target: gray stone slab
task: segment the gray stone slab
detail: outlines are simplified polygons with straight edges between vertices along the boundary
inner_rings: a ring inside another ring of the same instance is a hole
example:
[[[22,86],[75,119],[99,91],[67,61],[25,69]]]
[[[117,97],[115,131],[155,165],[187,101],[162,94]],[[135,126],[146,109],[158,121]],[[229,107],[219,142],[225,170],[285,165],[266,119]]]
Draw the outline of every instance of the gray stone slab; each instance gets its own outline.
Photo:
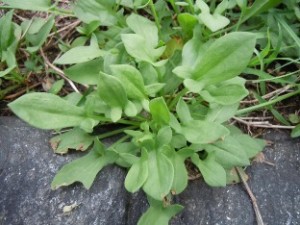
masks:
[[[110,167],[103,170],[90,190],[86,190],[80,185],[74,185],[54,191],[51,190],[50,184],[55,174],[61,166],[73,159],[78,157],[78,154],[72,154],[65,157],[55,155],[49,146],[50,133],[29,127],[24,123],[14,118],[5,117],[0,119],[0,141],[1,163],[2,171],[0,175],[0,225],[64,225],[68,224],[89,225],[105,225],[109,224],[124,225],[126,217],[125,212],[128,194],[123,187],[124,171],[116,167]],[[75,210],[67,215],[62,213],[63,206],[72,204],[75,203],[80,204]]]
[[[265,158],[275,164],[275,166],[271,166],[266,164],[255,164],[250,168],[247,171],[250,178],[249,185],[258,200],[264,220],[270,225],[274,224],[293,225],[300,224],[300,139],[292,139],[284,132],[270,132],[265,135],[266,139],[273,141],[273,145],[265,149]]]
[[[51,181],[60,167],[78,156],[78,154],[71,154],[65,157],[54,155],[48,144],[51,133],[29,127],[18,119],[6,117],[0,117],[0,225],[32,224],[79,224],[88,225],[92,224],[111,225],[135,225],[142,213],[146,210],[148,205],[144,194],[140,192],[132,195],[126,192],[123,185],[125,171],[113,166],[106,168],[100,173],[91,189],[87,191],[79,184],[53,191],[49,188]],[[267,139],[273,141],[274,145],[267,147],[264,152],[267,160],[273,162],[275,166],[255,162],[251,167],[247,168],[247,172],[250,176],[249,185],[256,197],[264,220],[266,225],[300,225],[300,139],[290,139],[286,133],[272,131],[266,134]],[[224,188],[210,188],[201,180],[190,181],[188,188],[180,195],[175,197],[174,201],[184,205],[185,209],[177,217],[172,220],[171,225],[255,225],[256,221],[251,201],[242,185],[234,185]],[[62,214],[62,207],[76,202],[80,205],[68,215]]]

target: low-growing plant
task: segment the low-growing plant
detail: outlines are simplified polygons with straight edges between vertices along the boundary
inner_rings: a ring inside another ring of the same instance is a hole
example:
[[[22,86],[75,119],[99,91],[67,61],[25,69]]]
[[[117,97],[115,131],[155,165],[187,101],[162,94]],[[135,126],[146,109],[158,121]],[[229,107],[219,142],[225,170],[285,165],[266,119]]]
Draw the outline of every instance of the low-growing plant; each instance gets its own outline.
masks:
[[[185,163],[193,164],[197,168],[208,185],[216,187],[224,186],[232,181],[232,168],[250,165],[250,161],[265,145],[264,140],[252,138],[228,122],[235,115],[244,112],[239,109],[239,102],[249,94],[245,86],[245,79],[239,76],[250,64],[257,65],[261,58],[254,55],[257,39],[261,39],[261,35],[254,32],[243,32],[243,23],[259,13],[265,12],[281,1],[257,1],[250,7],[246,5],[246,1],[223,1],[216,5],[216,1],[170,1],[80,0],[76,1],[71,12],[57,8],[47,0],[33,1],[5,0],[7,7],[45,11],[57,14],[62,13],[76,16],[84,23],[76,29],[80,35],[72,43],[59,45],[64,53],[53,62],[58,66],[62,66],[64,74],[73,81],[88,87],[83,93],[75,92],[63,97],[48,93],[28,93],[8,105],[13,112],[31,125],[39,128],[60,130],[66,128],[73,128],[51,139],[51,144],[57,154],[65,154],[70,149],[89,151],[86,155],[62,167],[55,177],[51,185],[53,189],[69,185],[75,182],[81,182],[86,188],[90,188],[99,171],[108,164],[116,164],[129,170],[125,180],[125,188],[132,193],[142,190],[146,193],[150,206],[140,219],[138,224],[166,225],[171,218],[182,210],[182,206],[172,203],[172,196],[177,195],[184,191],[188,184],[188,171]],[[43,25],[45,32],[38,33],[44,37],[28,39],[35,47],[31,47],[32,52],[38,50],[47,37],[53,25],[54,17],[50,17]],[[105,127],[111,124],[117,125],[115,129],[99,134],[95,130],[99,127]],[[102,140],[114,136],[116,141],[108,147],[103,144]],[[242,12],[237,19],[234,11],[237,7]],[[267,32],[263,40],[268,40]],[[37,21],[36,27],[42,25]]]

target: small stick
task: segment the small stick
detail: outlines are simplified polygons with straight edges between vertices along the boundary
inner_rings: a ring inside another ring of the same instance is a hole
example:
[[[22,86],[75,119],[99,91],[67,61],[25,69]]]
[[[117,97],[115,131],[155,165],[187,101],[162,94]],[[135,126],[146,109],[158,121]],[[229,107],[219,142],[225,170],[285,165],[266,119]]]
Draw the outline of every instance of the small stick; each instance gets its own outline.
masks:
[[[245,120],[260,120],[269,119],[273,119],[273,117],[269,116],[265,117],[239,117],[240,119]]]
[[[4,97],[5,100],[17,98],[15,97],[18,97],[23,94],[28,90],[36,87],[42,84],[42,82],[37,82],[39,83],[36,83],[27,88],[22,90],[18,92]]]
[[[55,71],[56,71],[58,75],[59,75],[63,78],[68,82],[75,92],[80,93],[79,91],[73,82],[65,76],[64,72],[60,69],[51,63],[47,57],[45,55],[42,49],[40,49],[40,52],[42,56],[45,61],[46,64]]]
[[[188,180],[192,181],[200,178],[202,176],[199,174],[195,174],[197,175],[190,175],[188,176]]]
[[[289,126],[275,125],[271,124],[267,121],[258,122],[246,121],[238,117],[233,117],[233,119],[244,124],[248,126],[257,127],[265,128],[276,129],[293,129],[296,127],[294,126]]]
[[[71,29],[75,27],[81,23],[82,22],[78,20],[74,22],[69,24],[66,26],[65,26],[62,28],[56,31],[49,34],[49,36],[52,36],[56,34],[57,33],[59,33],[70,28],[71,28]]]
[[[271,98],[276,95],[279,94],[281,94],[287,91],[291,88],[291,85],[287,85],[283,87],[267,94],[261,97],[264,99],[268,99]],[[252,99],[254,100],[249,100],[241,101],[242,104],[250,104],[259,102],[258,99]]]
[[[242,182],[245,187],[248,194],[252,202],[253,208],[255,212],[257,223],[257,225],[264,225],[264,223],[258,206],[257,201],[257,200],[254,195],[246,181],[242,175],[241,168],[235,167],[236,170]]]

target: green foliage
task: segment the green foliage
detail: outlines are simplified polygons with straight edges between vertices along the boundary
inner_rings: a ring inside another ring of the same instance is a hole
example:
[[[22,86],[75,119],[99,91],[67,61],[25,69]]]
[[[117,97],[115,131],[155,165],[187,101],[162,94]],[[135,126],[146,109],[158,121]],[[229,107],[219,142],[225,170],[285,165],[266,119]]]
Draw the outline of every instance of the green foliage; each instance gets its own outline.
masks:
[[[73,104],[55,95],[48,93],[32,93],[25,95],[13,102],[8,105],[15,113],[18,116],[31,125],[43,129],[60,129],[66,127],[70,127],[81,126],[85,121],[90,120],[86,113],[84,109]],[[91,128],[86,130],[90,133]]]
[[[251,158],[264,148],[265,142],[242,133],[239,129],[230,125],[229,120],[238,114],[242,114],[258,108],[267,107],[279,121],[286,121],[271,105],[288,97],[280,96],[269,103],[258,96],[259,104],[249,108],[238,110],[240,101],[248,95],[245,78],[239,77],[245,71],[259,77],[260,80],[268,79],[279,85],[287,83],[291,85],[296,79],[275,78],[263,71],[264,66],[274,61],[278,54],[296,54],[298,49],[290,46],[288,52],[282,44],[289,47],[292,39],[299,48],[298,31],[286,21],[284,15],[275,15],[273,7],[281,1],[256,1],[250,6],[246,5],[246,1],[166,1],[145,1],[77,0],[71,12],[64,11],[49,1],[4,1],[6,8],[30,9],[49,12],[53,14],[46,19],[36,18],[24,21],[20,26],[12,22],[13,10],[0,19],[0,27],[3,32],[0,36],[0,54],[4,69],[0,73],[3,77],[17,68],[15,53],[20,42],[26,46],[26,50],[34,60],[55,25],[55,14],[71,15],[78,18],[82,23],[77,29],[76,39],[67,44],[59,40],[62,53],[54,62],[70,80],[88,87],[83,93],[71,93],[63,98],[57,95],[64,85],[62,80],[57,81],[47,93],[28,93],[9,104],[10,109],[19,117],[33,126],[43,129],[71,129],[52,138],[50,142],[56,153],[65,154],[71,149],[89,152],[86,155],[62,167],[52,182],[53,189],[79,182],[89,189],[96,176],[105,165],[116,164],[129,170],[125,180],[125,188],[132,193],[142,189],[147,195],[150,207],[139,220],[138,225],[167,225],[172,217],[182,210],[182,205],[172,205],[172,196],[182,193],[188,185],[188,172],[187,162],[198,169],[206,183],[215,187],[223,186],[237,178],[230,174],[235,167],[249,166]],[[103,146],[102,139],[118,135],[119,139],[110,146]],[[97,129],[114,124],[120,125],[116,129],[99,134]],[[252,27],[256,20],[272,25],[267,29],[264,25],[257,30]],[[299,125],[292,131],[292,136],[299,136]],[[294,8],[294,1],[288,1],[288,7]],[[281,31],[281,37],[275,37],[274,32]],[[286,96],[298,95],[299,89]],[[291,118],[296,124],[300,121]],[[264,90],[262,81],[260,90]],[[237,19],[237,11],[241,12]]]
[[[88,62],[103,55],[105,53],[99,49],[96,36],[93,36],[91,40],[90,46],[81,46],[75,47],[71,49],[65,53],[59,58],[57,60],[56,59],[54,63],[59,64],[71,64]]]
[[[101,169],[105,166],[114,162],[117,156],[117,154],[113,151],[105,151],[101,143],[97,143],[96,141],[93,148],[87,155],[68,164],[61,168],[60,172],[57,174],[51,184],[51,189],[56,189],[63,186],[67,186],[73,183],[78,181],[82,183],[86,189],[90,188],[96,176]]]
[[[50,8],[51,4],[51,0],[28,0],[25,2],[21,0],[2,0],[2,2],[6,3],[10,6],[9,7],[18,9],[29,10],[46,11],[48,11]]]
[[[300,136],[300,125],[299,124],[292,130],[291,137],[295,138]]]
[[[72,130],[62,134],[56,136],[50,139],[50,143],[55,152],[56,153],[61,154],[65,154],[67,153],[69,149],[74,149],[82,151],[84,151],[93,143],[94,139],[90,134],[88,134],[81,129],[79,128],[74,128]]]
[[[21,28],[16,24],[12,22],[13,11],[10,11],[0,19],[0,28],[1,32],[0,39],[0,56],[1,62],[5,62],[7,68],[1,71],[0,72],[0,77],[2,77],[8,74],[14,69],[17,67],[17,61],[16,63],[15,53],[17,49],[18,43],[21,37]]]
[[[138,223],[138,225],[149,225],[168,225],[169,220],[183,209],[183,207],[179,205],[173,205],[165,206],[159,201],[158,201],[148,198],[150,204],[150,208],[145,212],[141,218]]]
[[[28,29],[25,38],[27,42],[27,50],[29,53],[33,53],[39,50],[43,44],[46,40],[54,24],[54,16],[52,16],[47,19],[46,20],[41,18],[35,18],[32,20],[23,22],[22,26],[23,24],[24,29]]]
[[[218,5],[213,14],[210,14],[210,10],[208,5],[202,0],[197,0],[196,3],[197,7],[199,7],[201,11],[201,12],[199,15],[199,20],[213,32],[214,32],[223,28],[227,26],[230,22],[231,21],[227,18],[221,15],[222,12],[225,11],[226,7],[227,6],[229,2],[227,1],[223,1]]]

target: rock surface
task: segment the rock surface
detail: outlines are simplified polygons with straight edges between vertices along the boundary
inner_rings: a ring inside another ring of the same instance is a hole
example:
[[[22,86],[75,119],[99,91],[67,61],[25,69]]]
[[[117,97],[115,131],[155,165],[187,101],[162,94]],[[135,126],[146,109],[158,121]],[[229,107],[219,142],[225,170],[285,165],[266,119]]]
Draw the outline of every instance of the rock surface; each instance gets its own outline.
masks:
[[[50,190],[50,184],[55,174],[62,165],[78,157],[78,153],[62,156],[55,155],[50,148],[48,142],[52,133],[32,128],[16,118],[0,117],[0,225],[66,225],[70,224],[83,225],[135,225],[141,215],[147,208],[147,202],[145,196],[140,192],[132,195],[126,192],[123,184],[125,171],[117,167],[111,166],[102,170],[90,190],[85,190],[82,185],[77,184],[54,191]],[[246,170],[250,178],[249,185],[257,199],[265,225],[300,225],[300,139],[290,139],[286,133],[276,132],[271,132],[265,135],[267,139],[273,141],[274,145],[266,148],[264,152],[266,159],[276,165],[274,166],[263,163],[255,163]],[[251,201],[242,185],[234,185],[224,188],[210,188],[201,180],[196,180],[189,183],[188,188],[180,195],[175,197],[175,201],[185,206],[181,214],[172,220],[171,225],[257,225]],[[64,206],[75,204],[79,205],[69,213],[64,214],[62,210]]]

